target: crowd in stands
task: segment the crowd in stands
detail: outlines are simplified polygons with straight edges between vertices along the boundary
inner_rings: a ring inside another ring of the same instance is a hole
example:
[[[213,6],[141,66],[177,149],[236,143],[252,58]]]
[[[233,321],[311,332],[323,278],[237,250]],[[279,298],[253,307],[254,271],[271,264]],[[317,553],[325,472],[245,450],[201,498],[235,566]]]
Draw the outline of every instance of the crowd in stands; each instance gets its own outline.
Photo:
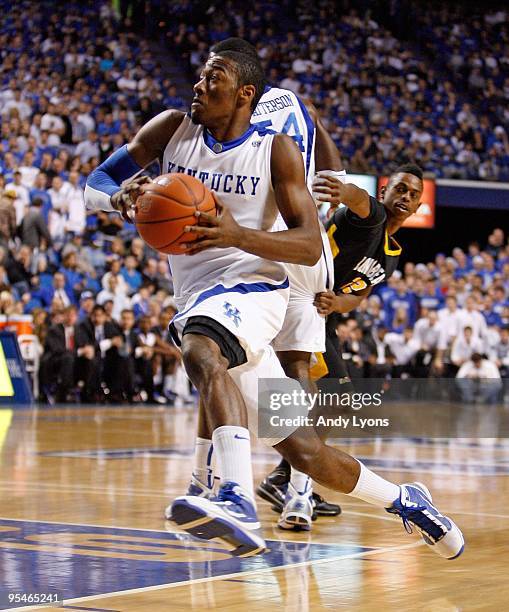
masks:
[[[480,5],[418,3],[401,0],[379,4],[323,1],[294,1],[242,3],[230,0],[216,5],[205,15],[196,8],[202,4],[197,0],[183,0],[167,5],[166,27],[170,29],[169,48],[186,58],[194,77],[205,59],[210,45],[227,36],[241,36],[255,43],[271,84],[278,84],[312,100],[319,109],[324,122],[339,148],[350,172],[387,174],[409,160],[416,161],[426,171],[438,177],[509,181],[509,30],[507,9],[487,13]]]
[[[115,215],[85,213],[83,190],[87,175],[116,148],[129,140],[139,127],[164,108],[180,103],[174,88],[154,58],[146,41],[138,35],[127,17],[122,21],[108,2],[21,2],[14,4],[2,1],[0,20],[0,315],[4,318],[31,313],[41,354],[40,381],[41,398],[46,400],[119,401],[140,401],[183,402],[189,399],[189,390],[178,352],[168,336],[168,323],[175,312],[166,258],[148,250],[132,228]]]
[[[40,352],[40,398],[50,401],[154,401],[180,403],[192,400],[179,353],[168,334],[168,323],[174,314],[173,289],[165,256],[150,250],[118,214],[86,214],[82,189],[89,172],[165,106],[185,106],[142,37],[106,3],[91,2],[67,4],[24,2],[11,6],[0,0],[0,77],[0,320],[31,314]],[[255,40],[271,80],[311,97],[317,103],[348,164],[348,170],[387,171],[410,156],[438,174],[446,170],[441,142],[464,150],[460,134],[454,139],[440,119],[484,123],[483,117],[421,59],[368,17],[360,19],[353,11],[331,15],[331,3],[297,4],[291,16],[288,2],[247,5],[229,1],[210,13],[207,28],[188,12],[196,3],[183,0],[171,4],[174,18],[167,25],[174,51],[187,57],[194,70],[201,64],[211,43],[233,33]],[[509,251],[503,231],[496,229],[483,250],[471,243],[466,253],[456,248],[450,258],[440,254],[432,264],[409,264],[366,300],[355,314],[338,323],[337,332],[352,376],[413,376],[475,374],[480,369],[507,377],[509,364]],[[479,156],[494,148],[501,153],[506,145],[505,127],[494,131],[491,109],[484,130],[492,145]],[[447,35],[442,25],[423,33],[437,44]],[[283,34],[270,25],[284,18],[290,32]],[[497,121],[506,126],[506,108],[497,107]]]
[[[363,302],[356,312],[339,320],[336,330],[343,355],[352,377],[405,377],[426,378],[432,376],[478,379],[509,379],[509,243],[502,229],[498,228],[490,234],[487,246],[482,250],[477,242],[472,242],[466,252],[459,248],[454,249],[451,256],[437,255],[434,262],[423,264],[405,263],[404,272],[396,271],[390,279]],[[465,389],[465,399],[470,396],[470,390]]]

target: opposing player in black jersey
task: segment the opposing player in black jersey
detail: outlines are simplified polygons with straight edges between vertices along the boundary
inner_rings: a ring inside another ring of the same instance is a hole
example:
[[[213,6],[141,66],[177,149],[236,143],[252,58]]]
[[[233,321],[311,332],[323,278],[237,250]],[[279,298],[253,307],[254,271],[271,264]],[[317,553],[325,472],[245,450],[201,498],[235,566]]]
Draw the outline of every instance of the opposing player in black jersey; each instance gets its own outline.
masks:
[[[334,259],[334,290],[317,294],[314,303],[319,313],[327,317],[326,334],[326,351],[323,356],[325,363],[326,377],[339,381],[344,391],[350,391],[352,387],[346,366],[342,358],[336,331],[339,315],[352,311],[368,296],[374,286],[387,280],[397,268],[401,248],[392,236],[418,208],[423,190],[423,171],[413,163],[398,168],[390,177],[386,187],[382,188],[380,202],[372,197],[364,190],[352,184],[343,184],[339,179],[317,175],[313,185],[313,192],[315,199],[327,202],[335,209],[326,226]],[[290,466],[284,459],[264,480],[258,489],[263,488],[264,496],[271,499],[274,510],[282,511]]]
[[[406,164],[392,173],[386,186],[382,188],[380,202],[353,184],[344,184],[326,177],[319,178],[313,187],[318,199],[322,198],[336,206],[342,203],[345,207],[337,208],[328,221],[327,230],[334,259],[334,290],[317,294],[315,304],[320,314],[327,315],[327,349],[324,356],[328,371],[327,377],[340,378],[349,377],[342,359],[335,331],[338,320],[337,313],[348,313],[357,307],[370,293],[374,286],[386,281],[396,269],[402,249],[393,236],[408,218],[418,210],[423,190],[423,171],[414,164]]]

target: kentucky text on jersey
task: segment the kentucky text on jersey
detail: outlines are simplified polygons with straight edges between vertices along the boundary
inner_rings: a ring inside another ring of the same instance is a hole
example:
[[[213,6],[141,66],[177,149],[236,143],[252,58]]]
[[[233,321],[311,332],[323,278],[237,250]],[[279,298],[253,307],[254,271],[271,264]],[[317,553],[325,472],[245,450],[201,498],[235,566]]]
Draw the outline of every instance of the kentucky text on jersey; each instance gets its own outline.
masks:
[[[205,171],[191,168],[186,168],[170,161],[169,160],[167,170],[168,173],[176,172],[190,175],[197,178],[202,182],[210,189],[218,192],[231,193],[254,196],[256,195],[260,177],[235,174],[236,175]]]
[[[294,104],[291,95],[286,94],[279,97],[266,101],[260,101],[256,107],[255,111],[253,113],[253,117],[259,116],[263,114],[268,114],[285,108],[294,106]]]
[[[381,282],[385,279],[385,271],[381,264],[374,259],[369,257],[363,257],[360,261],[354,268],[354,270],[366,276],[369,280],[372,285],[375,285]]]

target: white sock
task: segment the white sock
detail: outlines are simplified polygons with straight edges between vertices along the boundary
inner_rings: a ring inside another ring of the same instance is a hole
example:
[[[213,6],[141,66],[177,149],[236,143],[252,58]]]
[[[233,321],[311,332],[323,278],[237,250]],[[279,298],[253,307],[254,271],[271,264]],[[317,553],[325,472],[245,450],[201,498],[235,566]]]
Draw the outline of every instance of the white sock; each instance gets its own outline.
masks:
[[[212,465],[213,449],[212,440],[197,437],[195,443],[195,450],[193,474],[198,480],[210,488],[212,488],[214,483],[214,477]]]
[[[250,437],[249,432],[246,428],[235,426],[221,426],[214,430],[212,437],[212,441],[216,458],[217,470],[221,478],[221,483],[228,482],[234,482],[240,485],[254,501],[253,478],[252,471]]]
[[[348,495],[355,497],[374,505],[385,508],[392,506],[393,502],[400,497],[400,487],[382,478],[367,468],[359,461],[361,469],[358,481],[354,489]]]
[[[309,493],[312,489],[312,485],[311,480],[308,475],[295,469],[292,466],[291,471],[291,477],[290,482],[297,492],[300,494]]]

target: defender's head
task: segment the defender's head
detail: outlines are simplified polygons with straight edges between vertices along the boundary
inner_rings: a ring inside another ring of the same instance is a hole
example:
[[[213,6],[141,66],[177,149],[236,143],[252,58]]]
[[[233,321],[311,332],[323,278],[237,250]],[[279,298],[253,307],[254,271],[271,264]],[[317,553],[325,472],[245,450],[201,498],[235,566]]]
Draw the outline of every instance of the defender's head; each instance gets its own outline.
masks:
[[[235,51],[224,50],[219,54],[214,54],[209,57],[200,75],[200,79],[194,86],[194,96],[191,106],[191,118],[194,123],[201,124],[207,127],[213,127],[229,121],[239,112],[245,114],[249,119],[264,91],[265,82],[262,68],[258,59]]]
[[[419,206],[423,191],[423,174],[421,169],[415,164],[406,164],[396,169],[390,176],[387,185],[381,188],[381,195],[384,205],[395,219],[401,224],[409,217],[416,212]]]

